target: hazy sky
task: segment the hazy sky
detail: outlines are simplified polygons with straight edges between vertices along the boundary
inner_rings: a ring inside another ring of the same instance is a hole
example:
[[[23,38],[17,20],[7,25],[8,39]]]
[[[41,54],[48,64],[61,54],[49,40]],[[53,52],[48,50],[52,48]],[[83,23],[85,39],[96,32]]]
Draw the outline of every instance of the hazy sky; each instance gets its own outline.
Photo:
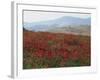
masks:
[[[69,16],[82,18],[86,18],[90,17],[90,14],[86,14],[82,13],[84,14],[80,13],[82,14],[78,13],[65,13],[51,12],[45,12],[41,11],[43,12],[37,11],[24,11],[24,22],[36,22],[41,21],[50,20],[58,18],[65,16]]]

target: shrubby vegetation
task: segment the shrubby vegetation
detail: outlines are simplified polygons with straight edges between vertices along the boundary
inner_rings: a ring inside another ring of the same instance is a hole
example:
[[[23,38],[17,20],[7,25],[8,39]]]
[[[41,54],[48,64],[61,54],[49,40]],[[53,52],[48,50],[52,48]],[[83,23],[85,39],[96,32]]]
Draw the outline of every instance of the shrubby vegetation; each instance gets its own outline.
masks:
[[[24,30],[23,35],[23,68],[25,69],[42,68],[48,68],[63,67],[67,67],[84,66],[89,66],[90,64],[90,52],[91,54],[90,49],[90,36],[76,35],[60,33],[41,32],[35,32]]]

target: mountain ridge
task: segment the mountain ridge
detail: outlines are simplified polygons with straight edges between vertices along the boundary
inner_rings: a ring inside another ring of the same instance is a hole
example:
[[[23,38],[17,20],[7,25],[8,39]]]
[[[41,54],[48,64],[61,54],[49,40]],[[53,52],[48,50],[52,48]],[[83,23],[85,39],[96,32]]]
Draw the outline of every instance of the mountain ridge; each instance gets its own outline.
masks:
[[[90,17],[86,18],[73,17],[69,16],[65,16],[51,20],[45,21],[36,22],[28,23],[24,23],[24,28],[29,30],[36,31],[45,31],[54,27],[60,27],[67,26],[65,27],[69,26],[73,26],[73,28],[75,24],[76,26],[83,25],[91,25],[91,18]]]

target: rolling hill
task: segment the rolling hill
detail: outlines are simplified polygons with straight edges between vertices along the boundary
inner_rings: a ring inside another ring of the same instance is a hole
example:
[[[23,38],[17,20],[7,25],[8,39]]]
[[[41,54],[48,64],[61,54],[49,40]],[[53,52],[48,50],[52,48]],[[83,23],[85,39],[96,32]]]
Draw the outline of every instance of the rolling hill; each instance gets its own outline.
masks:
[[[90,30],[91,22],[91,18],[81,18],[68,16],[64,16],[56,19],[45,21],[36,22],[28,23],[24,23],[24,27],[26,30],[35,31],[45,31],[52,32],[67,33],[72,33],[86,35],[90,35]]]

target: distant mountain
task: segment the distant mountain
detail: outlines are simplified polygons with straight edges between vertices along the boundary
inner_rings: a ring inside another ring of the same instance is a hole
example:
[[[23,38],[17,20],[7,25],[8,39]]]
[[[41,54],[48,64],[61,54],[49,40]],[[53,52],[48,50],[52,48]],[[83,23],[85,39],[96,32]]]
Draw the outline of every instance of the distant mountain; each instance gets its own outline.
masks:
[[[53,20],[44,21],[36,22],[28,23],[24,23],[24,28],[28,30],[37,31],[47,31],[52,29],[53,28],[61,27],[66,26],[66,27],[71,26],[76,27],[74,26],[85,25],[91,25],[91,18],[81,18],[68,16],[64,16]]]
[[[56,27],[48,30],[47,32],[60,33],[74,34],[79,35],[85,35],[90,36],[90,33],[91,27],[87,25],[88,26],[84,25],[79,25],[81,26],[76,26],[72,27],[74,26],[71,26],[67,27],[69,26],[65,27],[67,26],[61,27]]]

